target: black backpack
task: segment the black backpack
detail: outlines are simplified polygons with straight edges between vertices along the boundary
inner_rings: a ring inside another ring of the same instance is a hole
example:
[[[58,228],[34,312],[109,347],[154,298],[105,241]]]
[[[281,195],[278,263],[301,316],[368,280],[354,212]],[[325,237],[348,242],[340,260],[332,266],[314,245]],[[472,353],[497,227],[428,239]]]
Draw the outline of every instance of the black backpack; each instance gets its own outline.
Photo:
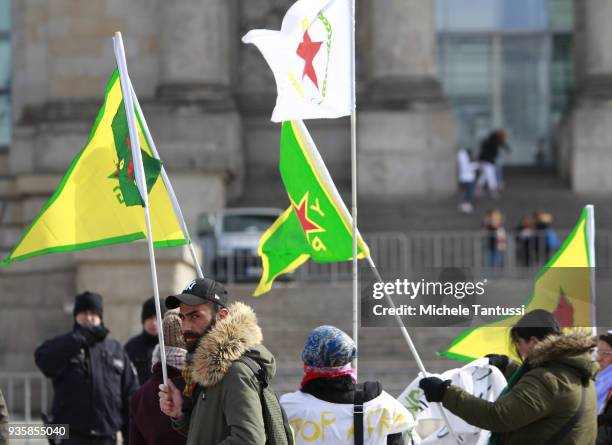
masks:
[[[294,445],[294,441],[293,432],[289,424],[287,416],[276,395],[269,384],[267,373],[256,360],[250,358],[242,355],[238,361],[239,361],[247,366],[253,373],[259,382],[260,386],[260,397],[266,436],[266,445]]]

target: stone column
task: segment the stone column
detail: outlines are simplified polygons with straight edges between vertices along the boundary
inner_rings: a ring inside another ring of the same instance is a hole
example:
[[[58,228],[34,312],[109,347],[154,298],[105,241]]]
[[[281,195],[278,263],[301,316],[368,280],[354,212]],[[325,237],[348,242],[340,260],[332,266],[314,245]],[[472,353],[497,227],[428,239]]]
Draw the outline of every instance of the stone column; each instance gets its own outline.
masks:
[[[612,0],[598,0],[585,2],[574,0],[574,46],[575,90],[573,104],[565,118],[561,131],[562,138],[559,156],[559,167],[563,176],[570,181],[573,191],[581,193],[612,191],[612,177],[609,173],[608,165],[612,162],[612,153],[609,146],[610,135],[609,130],[612,126],[612,54],[609,50],[609,43],[612,38],[612,30],[608,19],[612,14]]]
[[[231,14],[230,3],[225,0],[186,0],[179,2],[161,2],[161,76],[160,95],[173,97],[180,96],[192,99],[199,98],[213,100],[220,100],[228,96],[230,81],[230,62],[233,43],[230,33],[231,25]]]
[[[362,61],[359,70],[361,81],[358,85],[358,152],[361,196],[372,197],[435,194],[442,195],[452,193],[456,187],[455,160],[455,123],[448,103],[444,97],[436,75],[436,34],[433,0],[387,0],[384,8],[362,1],[358,22],[361,27],[368,26],[368,32],[361,35],[356,58]]]
[[[183,211],[190,227],[195,231],[198,213],[213,213],[225,206],[226,198],[240,194],[243,172],[242,121],[237,111],[232,91],[233,81],[232,74],[235,63],[234,55],[239,42],[234,31],[237,15],[232,3],[225,0],[184,0],[179,2],[160,2],[160,48],[160,82],[157,89],[157,98],[162,100],[151,106],[151,118],[156,124],[158,138],[168,154],[173,153],[165,161],[179,197],[184,204]]]

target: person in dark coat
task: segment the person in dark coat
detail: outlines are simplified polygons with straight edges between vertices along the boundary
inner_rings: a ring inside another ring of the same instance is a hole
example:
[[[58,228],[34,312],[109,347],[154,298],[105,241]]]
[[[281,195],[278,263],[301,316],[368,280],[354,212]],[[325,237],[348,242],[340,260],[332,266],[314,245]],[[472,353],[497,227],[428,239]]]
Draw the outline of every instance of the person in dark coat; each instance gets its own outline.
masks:
[[[129,441],[130,445],[185,445],[186,437],[182,435],[173,428],[171,419],[160,411],[159,404],[159,385],[163,383],[159,344],[155,346],[152,359],[152,375],[132,396],[130,407],[130,434]],[[181,321],[177,311],[168,311],[163,320],[163,328],[166,360],[168,377],[179,390],[183,391],[185,384],[182,374],[184,368],[187,351],[181,328]]]
[[[510,339],[523,361],[521,366],[503,355],[489,355],[489,362],[500,369],[508,379],[508,385],[496,401],[492,402],[478,398],[451,384],[451,380],[443,381],[437,377],[425,377],[418,383],[428,402],[441,402],[445,408],[470,424],[492,432],[489,444],[494,445],[554,445],[590,445],[595,443],[597,432],[597,404],[594,379],[598,366],[593,360],[591,352],[595,345],[594,339],[587,333],[580,331],[563,334],[558,323],[552,314],[543,310],[535,310],[524,315],[510,331]]]
[[[125,345],[125,349],[136,369],[140,385],[142,385],[148,380],[151,375],[151,362],[153,350],[158,343],[158,327],[155,308],[155,302],[154,297],[151,297],[143,303],[141,313],[142,332],[138,335],[131,338]],[[165,306],[162,300],[160,306],[162,313],[162,317],[165,310]]]
[[[506,140],[506,135],[504,130],[499,129],[494,131],[487,137],[481,143],[479,158],[481,172],[476,184],[476,188],[477,194],[481,194],[484,187],[488,188],[489,192],[494,198],[498,196],[498,191],[500,187],[500,179],[501,174],[498,172],[497,163],[501,149],[509,150]]]
[[[121,430],[126,444],[129,430],[129,398],[138,387],[137,376],[128,356],[119,342],[109,337],[109,332],[103,323],[103,312],[102,297],[98,294],[87,291],[76,296],[73,313],[75,320],[73,331],[43,342],[35,351],[35,362],[45,376],[52,379],[54,392],[51,423],[69,425],[70,438],[62,441],[62,445],[115,445],[117,432]]]

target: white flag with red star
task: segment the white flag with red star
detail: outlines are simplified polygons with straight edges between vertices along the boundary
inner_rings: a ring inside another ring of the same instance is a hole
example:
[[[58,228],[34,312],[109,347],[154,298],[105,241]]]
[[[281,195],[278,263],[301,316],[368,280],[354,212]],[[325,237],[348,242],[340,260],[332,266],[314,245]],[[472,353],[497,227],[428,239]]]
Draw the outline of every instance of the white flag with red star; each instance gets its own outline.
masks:
[[[272,116],[272,121],[277,122],[300,119],[335,118],[352,114],[355,105],[353,63],[351,50],[354,30],[354,20],[352,8],[352,0],[299,0],[291,6],[283,19],[280,31],[266,30],[251,30],[241,39],[245,43],[252,43],[258,47],[273,72],[277,86],[277,101]]]

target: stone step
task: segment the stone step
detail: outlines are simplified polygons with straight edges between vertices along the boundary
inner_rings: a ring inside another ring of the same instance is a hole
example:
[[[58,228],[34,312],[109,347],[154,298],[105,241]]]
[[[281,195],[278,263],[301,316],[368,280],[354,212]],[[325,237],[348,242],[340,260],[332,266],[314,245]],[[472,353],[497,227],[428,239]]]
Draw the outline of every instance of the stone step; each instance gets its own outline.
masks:
[[[505,174],[505,188],[502,192],[500,199],[496,200],[486,197],[477,198],[475,202],[475,212],[470,215],[461,214],[456,210],[461,198],[460,192],[450,197],[407,197],[401,200],[379,198],[375,199],[364,197],[365,192],[361,191],[359,202],[359,225],[362,232],[391,231],[406,232],[420,230],[472,230],[480,228],[483,215],[486,210],[493,207],[499,208],[506,216],[506,228],[515,228],[524,214],[529,214],[538,209],[543,209],[553,214],[555,218],[555,227],[564,228],[573,227],[583,206],[590,203],[596,206],[597,221],[612,222],[612,197],[604,195],[576,195],[551,171],[539,169],[526,169],[507,168]],[[230,203],[231,206],[243,206],[254,205],[263,206],[286,207],[288,203],[282,183],[276,178],[269,178],[265,184],[253,184],[245,189],[244,195],[237,201]],[[350,182],[335,181],[345,203],[350,203]],[[259,193],[266,189],[268,193]]]

